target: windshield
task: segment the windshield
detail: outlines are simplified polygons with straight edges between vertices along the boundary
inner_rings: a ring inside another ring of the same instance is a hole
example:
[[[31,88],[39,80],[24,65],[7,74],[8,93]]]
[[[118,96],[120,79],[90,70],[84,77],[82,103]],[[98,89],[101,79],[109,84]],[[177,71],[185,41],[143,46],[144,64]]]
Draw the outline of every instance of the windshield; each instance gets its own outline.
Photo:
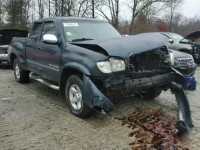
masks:
[[[183,37],[180,35],[173,33],[169,33],[170,37],[175,41],[180,41],[185,37]]]
[[[114,30],[116,29],[108,23],[106,22],[97,21],[79,20],[71,20],[67,21],[63,21],[63,24],[65,35],[67,39],[67,41],[75,41],[88,40],[99,39],[97,40],[104,39],[108,39],[112,38],[121,37],[121,36],[118,31]]]

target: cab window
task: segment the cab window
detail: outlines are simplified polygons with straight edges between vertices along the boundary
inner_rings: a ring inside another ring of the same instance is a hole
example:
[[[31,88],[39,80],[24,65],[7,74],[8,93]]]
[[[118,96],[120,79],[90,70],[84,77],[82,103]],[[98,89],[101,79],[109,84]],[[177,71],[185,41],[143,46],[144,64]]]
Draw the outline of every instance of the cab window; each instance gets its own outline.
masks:
[[[42,25],[42,23],[35,23],[31,32],[29,36],[30,39],[33,39],[37,40],[39,36]]]

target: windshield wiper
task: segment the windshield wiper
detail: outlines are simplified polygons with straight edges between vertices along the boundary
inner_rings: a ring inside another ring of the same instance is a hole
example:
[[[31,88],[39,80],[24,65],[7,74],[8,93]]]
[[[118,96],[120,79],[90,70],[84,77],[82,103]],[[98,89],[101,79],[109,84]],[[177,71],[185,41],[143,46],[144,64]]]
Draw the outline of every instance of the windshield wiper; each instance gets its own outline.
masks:
[[[77,39],[73,39],[72,42],[84,41],[89,40],[93,40],[95,39],[87,38],[81,38]]]

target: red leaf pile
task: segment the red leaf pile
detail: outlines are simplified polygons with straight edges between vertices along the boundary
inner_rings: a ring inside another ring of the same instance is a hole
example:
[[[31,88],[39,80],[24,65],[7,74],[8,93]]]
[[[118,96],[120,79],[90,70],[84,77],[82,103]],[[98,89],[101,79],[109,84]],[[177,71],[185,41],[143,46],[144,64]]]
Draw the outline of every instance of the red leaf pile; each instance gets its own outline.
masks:
[[[165,114],[162,110],[154,109],[141,109],[137,108],[132,114],[127,117],[121,118],[115,118],[122,121],[122,125],[126,125],[133,130],[130,134],[129,132],[129,137],[135,137],[136,141],[129,143],[129,144],[133,150],[148,150],[152,149],[163,150],[190,150],[187,148],[185,148],[180,145],[181,141],[177,135],[175,134],[175,130],[176,118]]]

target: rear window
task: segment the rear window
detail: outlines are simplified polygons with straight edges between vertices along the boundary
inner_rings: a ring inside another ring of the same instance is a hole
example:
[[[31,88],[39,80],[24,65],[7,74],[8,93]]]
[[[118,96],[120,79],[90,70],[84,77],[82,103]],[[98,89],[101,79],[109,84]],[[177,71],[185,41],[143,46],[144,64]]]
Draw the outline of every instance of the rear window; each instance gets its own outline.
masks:
[[[42,25],[42,23],[35,23],[31,32],[29,36],[29,38],[34,39],[38,39],[39,35]]]

